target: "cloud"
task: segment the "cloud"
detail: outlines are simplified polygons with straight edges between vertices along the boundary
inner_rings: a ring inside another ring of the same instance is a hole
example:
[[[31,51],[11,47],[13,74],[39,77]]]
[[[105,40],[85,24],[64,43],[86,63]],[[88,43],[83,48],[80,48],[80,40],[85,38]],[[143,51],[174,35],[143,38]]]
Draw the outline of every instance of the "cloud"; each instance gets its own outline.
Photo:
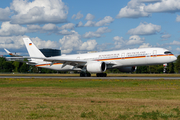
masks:
[[[89,31],[91,32],[87,32],[82,36],[85,38],[90,38],[97,37],[95,38],[101,37],[101,34],[94,32]]]
[[[180,52],[180,48],[176,48],[176,51]]]
[[[139,45],[143,44],[143,43],[145,40],[145,38],[142,38],[136,35],[132,35],[134,36],[130,36],[128,40],[124,40],[124,38],[122,37],[116,36],[113,38],[115,47],[114,46],[115,49],[126,48],[129,46],[135,45]]]
[[[138,2],[150,3],[153,2],[161,2],[163,0],[139,0]]]
[[[95,49],[95,48],[97,44],[98,43],[94,40],[89,40],[83,43],[81,39],[81,35],[80,35],[76,32],[74,30],[74,34],[70,35],[67,35],[63,37],[63,38],[59,40],[59,42],[61,45],[62,54],[63,53],[71,53],[71,52],[80,50],[83,51],[87,51]]]
[[[80,50],[89,50],[87,51],[91,50],[95,49],[95,48],[97,44],[96,40],[89,40],[86,42],[82,43]]]
[[[15,49],[21,49],[25,47],[23,40],[23,37],[27,37],[25,36],[13,36],[9,37],[0,37],[0,48]]]
[[[47,32],[51,34],[51,33],[55,33],[59,35],[66,35],[73,34],[73,32],[71,31],[65,30],[68,29],[74,29],[75,24],[71,23],[66,24],[61,26],[61,27],[56,26],[55,24],[49,23],[50,24],[46,24],[42,27],[41,27],[38,25],[27,25],[28,32],[38,32],[36,31],[43,32]]]
[[[109,30],[108,27],[101,27],[99,28],[98,28],[96,32],[100,34],[104,34],[105,33],[111,32],[110,28]]]
[[[24,0],[14,0],[12,1],[10,9],[15,13],[11,18],[11,23],[18,24],[29,24],[40,23],[38,24],[47,23],[62,23],[67,21],[68,7],[61,1],[63,0],[35,0],[31,2],[28,2],[28,0],[22,1]]]
[[[115,36],[113,39],[115,42],[114,41],[115,49],[118,49],[122,47],[125,43],[124,39],[122,38],[124,37]]]
[[[137,27],[133,29],[130,29],[128,32],[128,34],[133,35],[149,35],[156,34],[156,33],[161,31],[161,26],[157,25],[155,25],[151,23],[147,24],[149,23],[139,23],[141,24]]]
[[[65,30],[68,29],[73,29],[75,25],[76,24],[70,23],[66,24],[60,27],[56,26],[56,25],[51,23],[47,24],[46,24],[43,26],[42,27],[38,25],[27,25],[27,29],[26,27],[23,27],[18,24],[12,24],[9,22],[3,22],[1,26],[0,32],[0,36],[16,36],[23,35],[27,33],[38,32],[51,34],[54,33],[60,35],[66,35],[73,34],[73,32],[71,31]]]
[[[116,17],[119,18],[134,18],[145,17],[149,17],[147,16],[151,15],[143,10],[144,8],[145,7],[140,7],[137,9],[133,9],[126,7],[124,8],[122,8],[119,13]]]
[[[43,31],[57,31],[58,29],[58,27],[54,24],[48,23],[50,24],[45,24],[42,28]]]
[[[93,32],[87,32],[82,36],[85,38],[99,37],[101,37],[102,34],[106,33],[111,32],[110,28],[109,30],[108,27],[100,27],[102,28],[98,28],[97,31]]]
[[[95,16],[89,13],[86,15],[86,16],[85,20],[92,21],[95,17]]]
[[[178,0],[162,0],[161,2],[153,3],[155,4],[150,4],[145,7],[145,11],[153,13],[156,12],[176,12],[180,11],[180,1]]]
[[[164,12],[179,12],[180,10],[180,1],[178,0],[131,0],[129,3],[128,1],[128,5],[121,9],[116,17],[119,18],[132,18],[147,17],[151,15],[151,13]]]
[[[147,12],[143,9],[145,8],[145,4],[140,2],[137,1],[139,0],[130,0],[132,1],[128,2],[128,5],[121,9],[116,17],[117,18],[136,18],[143,17],[147,17],[151,14]]]
[[[78,12],[78,13],[73,15],[72,18],[73,20],[75,17],[75,20],[83,18],[83,14],[80,13],[82,12]]]
[[[178,22],[180,22],[180,15],[177,15],[176,20]]]
[[[63,25],[59,28],[60,30],[69,29],[74,29],[75,25],[76,24],[70,23],[66,23],[68,24]]]
[[[60,31],[56,34],[63,35],[69,35],[74,34],[74,30],[69,31],[67,30],[63,30],[61,31]]]
[[[109,25],[109,23],[111,23],[115,20],[113,18],[109,16],[105,16],[103,19],[97,22],[91,21],[87,21],[87,24],[86,22],[84,26],[87,27],[91,27],[96,26],[97,27],[102,26]]]
[[[103,17],[105,18],[101,20],[96,23],[95,26],[100,26],[109,25],[109,23],[111,23],[115,20],[111,17],[109,16],[105,16],[107,17]]]
[[[38,25],[27,25],[28,32],[36,32],[41,30],[42,28]]]
[[[19,51],[26,52],[26,51],[21,51],[24,50],[26,49],[23,41],[23,37],[24,38],[29,36],[22,35],[24,36],[18,36],[4,37],[0,37],[0,48],[15,49]],[[41,40],[41,39],[37,37],[35,38],[30,38],[33,42],[39,49],[44,48],[58,48],[60,45],[56,42],[50,40],[44,41],[46,40]]]
[[[84,24],[80,21],[76,26],[77,27],[82,27],[83,25]]]
[[[0,36],[11,36],[16,35],[14,36],[23,35],[27,32],[27,28],[21,26],[17,24],[10,24],[10,22],[3,22],[1,26],[0,32]]]
[[[87,21],[87,24],[86,22],[84,26],[87,27],[93,27],[94,26],[96,22],[92,21]]]
[[[149,48],[153,46],[148,43],[143,43],[143,44],[138,47],[141,48]]]
[[[180,45],[180,42],[179,41],[175,41],[174,39],[174,41],[170,43],[165,43],[168,45]]]
[[[31,38],[31,39],[36,46],[40,49],[45,48],[53,48],[54,49],[59,47],[59,44],[57,42],[49,40],[45,41],[46,40],[41,40],[40,38],[36,37],[35,38]]]
[[[0,21],[6,21],[11,19],[9,17],[11,14],[9,7],[7,7],[4,9],[0,8]]]
[[[130,36],[129,41],[125,44],[129,45],[133,45],[142,44],[143,43],[145,39],[143,38],[138,37],[140,36],[134,35],[132,36]]]
[[[159,44],[157,43],[158,48],[159,47],[162,47],[167,48],[167,46],[179,46],[180,45],[180,41],[177,41],[175,40],[169,43]]]
[[[167,39],[171,37],[171,35],[167,33],[163,33],[165,34],[161,36],[162,40],[169,40]]]

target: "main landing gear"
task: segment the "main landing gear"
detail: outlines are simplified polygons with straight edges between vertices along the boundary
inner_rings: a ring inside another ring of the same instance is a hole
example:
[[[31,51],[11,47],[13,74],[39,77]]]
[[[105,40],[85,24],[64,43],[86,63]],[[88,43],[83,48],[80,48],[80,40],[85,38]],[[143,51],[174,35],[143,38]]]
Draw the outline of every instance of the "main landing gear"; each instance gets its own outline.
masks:
[[[106,77],[108,75],[105,73],[97,73],[96,76],[99,77]]]
[[[80,77],[91,77],[91,74],[86,72],[80,72]],[[98,73],[97,72],[96,77],[107,77],[107,74],[105,73]]]
[[[80,77],[91,77],[91,74],[89,73],[81,72],[80,75]]]

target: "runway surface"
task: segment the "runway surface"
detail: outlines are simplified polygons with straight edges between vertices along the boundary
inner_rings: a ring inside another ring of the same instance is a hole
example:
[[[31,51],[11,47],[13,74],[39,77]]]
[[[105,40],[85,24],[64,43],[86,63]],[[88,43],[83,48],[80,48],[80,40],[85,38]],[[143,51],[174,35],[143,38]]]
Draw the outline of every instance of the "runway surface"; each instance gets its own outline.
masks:
[[[180,81],[180,77],[84,77],[70,76],[0,76],[0,78],[42,78],[47,79],[52,78],[67,79],[173,79],[171,80],[176,79],[176,80],[179,79]]]

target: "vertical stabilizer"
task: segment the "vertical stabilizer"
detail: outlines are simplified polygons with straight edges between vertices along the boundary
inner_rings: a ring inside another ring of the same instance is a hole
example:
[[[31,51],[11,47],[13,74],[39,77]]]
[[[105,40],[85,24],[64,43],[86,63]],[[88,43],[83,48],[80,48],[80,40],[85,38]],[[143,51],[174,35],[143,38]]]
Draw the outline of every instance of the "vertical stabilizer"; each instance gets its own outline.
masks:
[[[45,58],[45,57],[42,53],[33,43],[29,38],[23,38],[23,40],[27,49],[30,56],[31,57],[40,57]]]
[[[12,55],[12,53],[8,51],[8,50],[4,48],[5,51],[10,55]]]

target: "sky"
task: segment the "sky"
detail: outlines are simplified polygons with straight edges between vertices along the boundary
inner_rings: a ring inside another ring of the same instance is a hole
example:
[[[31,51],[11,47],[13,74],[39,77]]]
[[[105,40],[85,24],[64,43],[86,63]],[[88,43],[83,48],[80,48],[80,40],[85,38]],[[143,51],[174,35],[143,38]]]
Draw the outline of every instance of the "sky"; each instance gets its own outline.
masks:
[[[91,51],[105,51],[152,47],[159,47],[168,49],[177,56],[180,54],[180,0],[112,0],[114,1],[106,0],[35,0],[2,0],[0,6],[0,54],[3,55],[8,54],[3,50],[5,48],[12,52],[22,55],[28,55],[23,40],[24,37],[29,37],[38,48],[47,48],[60,49],[63,54],[74,54],[85,53]]]

